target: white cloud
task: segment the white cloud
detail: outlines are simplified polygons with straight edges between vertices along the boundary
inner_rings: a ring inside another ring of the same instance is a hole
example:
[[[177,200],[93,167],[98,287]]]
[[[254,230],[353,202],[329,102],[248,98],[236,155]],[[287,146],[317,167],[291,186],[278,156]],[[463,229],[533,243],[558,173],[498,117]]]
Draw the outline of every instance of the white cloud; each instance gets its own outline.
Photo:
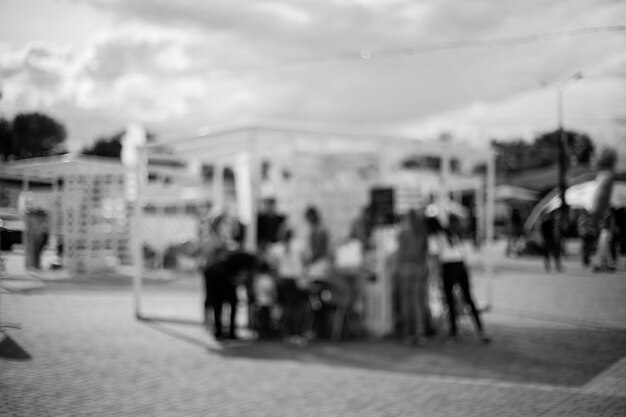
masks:
[[[548,128],[554,123],[551,92],[537,90],[539,79],[557,80],[581,69],[587,78],[568,93],[568,105],[578,118],[608,138],[619,136],[624,115],[601,113],[598,107],[576,103],[577,91],[585,91],[586,97],[615,106],[626,76],[625,33],[600,34],[495,48],[453,50],[389,59],[375,59],[379,49],[426,45],[442,41],[494,39],[562,31],[578,27],[618,24],[618,17],[626,12],[624,4],[605,0],[579,0],[553,3],[544,1],[514,2],[478,0],[469,4],[451,0],[370,2],[310,1],[288,1],[250,2],[233,0],[128,2],[119,0],[93,0],[89,3],[118,24],[113,28],[70,48],[42,42],[10,47],[0,45],[0,75],[5,79],[3,104],[10,109],[25,110],[40,108],[63,113],[70,125],[70,134],[82,138],[97,127],[110,131],[135,119],[166,130],[186,126],[191,129],[206,124],[259,117],[263,118],[345,123],[368,127],[376,124],[409,126],[408,130],[434,136],[452,125],[465,126],[463,134],[480,138],[492,135],[532,135],[538,129]],[[356,58],[364,48],[373,51],[373,59],[305,64],[306,60],[352,52]]]

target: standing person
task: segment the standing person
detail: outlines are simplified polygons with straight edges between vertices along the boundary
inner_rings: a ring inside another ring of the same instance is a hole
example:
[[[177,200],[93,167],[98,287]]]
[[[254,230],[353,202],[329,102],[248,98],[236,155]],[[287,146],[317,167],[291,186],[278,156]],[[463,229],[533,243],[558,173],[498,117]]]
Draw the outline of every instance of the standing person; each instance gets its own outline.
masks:
[[[598,239],[597,249],[593,263],[593,272],[608,271],[614,271],[615,269],[613,262],[611,251],[612,241],[613,219],[610,211],[601,221],[600,231]]]
[[[228,204],[223,211],[213,219],[214,227],[218,232],[223,242],[225,242],[229,249],[232,250],[243,249],[246,232],[246,227],[240,221],[236,213],[235,208],[232,204]]]
[[[551,213],[545,212],[542,216],[542,220],[540,226],[540,230],[543,241],[543,245],[542,250],[544,259],[544,263],[546,271],[551,271],[550,258],[553,257],[556,270],[561,272],[561,251],[559,238],[560,234],[558,229],[558,225]]]
[[[350,229],[349,238],[358,240],[362,245],[364,251],[372,250],[372,237],[374,226],[374,222],[372,216],[372,207],[370,205],[364,207],[352,224]]]
[[[252,279],[252,290],[254,293],[255,306],[254,304],[255,315],[252,328],[257,332],[258,338],[263,339],[270,338],[274,333],[274,328],[272,318],[273,314],[273,310],[276,305],[277,297],[277,290],[275,280],[271,273],[268,263],[264,261],[261,262],[255,275]]]
[[[305,219],[309,226],[310,230],[308,238],[308,243],[304,257],[304,266],[308,275],[315,279],[323,279],[328,277],[323,276],[328,273],[330,269],[330,250],[328,233],[323,224],[322,219],[317,209],[313,206],[309,206],[305,211]]]
[[[285,216],[278,213],[276,209],[276,200],[273,198],[266,198],[264,202],[262,209],[259,213],[257,219],[257,246],[263,252],[269,244],[270,245],[279,241],[279,231],[285,220]]]
[[[511,214],[509,222],[509,236],[507,244],[506,255],[510,257],[513,255],[517,255],[518,244],[521,237],[523,233],[523,224],[521,215],[519,211],[516,207],[511,207]]]
[[[457,341],[457,301],[454,295],[454,289],[457,284],[460,287],[464,301],[470,308],[478,336],[483,343],[488,344],[491,340],[485,334],[479,311],[477,310],[471,293],[469,275],[465,260],[465,256],[460,236],[449,229],[444,229],[435,217],[429,220],[429,226],[431,246],[438,256],[446,304],[448,309],[449,331],[447,338],[448,341]]]
[[[597,236],[597,231],[592,218],[588,212],[584,211],[578,218],[578,233],[581,240],[582,264],[584,266],[589,266],[594,244]]]
[[[306,282],[303,275],[303,268],[300,250],[293,241],[293,232],[287,228],[281,231],[281,241],[271,247],[270,256],[278,276],[277,287],[279,304],[283,307],[282,324],[282,331],[286,342],[298,345],[304,345],[307,341],[304,337],[304,323],[308,302],[309,293],[306,289]]]
[[[305,211],[305,218],[309,227],[309,233],[303,258],[304,272],[305,279],[309,282],[309,289],[313,295],[320,298],[323,293],[330,288],[339,292],[336,280],[331,283],[332,277],[332,269],[330,249],[330,239],[317,208],[310,206]],[[317,308],[313,307],[314,312],[310,315],[311,321],[310,329],[307,329],[307,338],[311,338],[315,335],[320,335],[329,334],[331,328],[327,319],[327,311],[320,302]]]
[[[205,326],[211,327],[211,310],[214,306],[214,300],[211,294],[212,289],[210,281],[206,276],[217,271],[211,267],[223,259],[229,252],[226,242],[222,238],[219,228],[219,224],[214,221],[209,223],[207,234],[205,239],[201,241],[196,252],[199,270],[202,271],[205,288],[204,306],[203,313]]]
[[[422,330],[425,320],[425,310],[427,306],[428,273],[427,262],[427,234],[424,215],[414,210],[409,210],[398,235],[398,247],[396,255],[396,262],[395,273],[399,288],[399,294],[398,298],[402,332],[405,342],[423,347]]]

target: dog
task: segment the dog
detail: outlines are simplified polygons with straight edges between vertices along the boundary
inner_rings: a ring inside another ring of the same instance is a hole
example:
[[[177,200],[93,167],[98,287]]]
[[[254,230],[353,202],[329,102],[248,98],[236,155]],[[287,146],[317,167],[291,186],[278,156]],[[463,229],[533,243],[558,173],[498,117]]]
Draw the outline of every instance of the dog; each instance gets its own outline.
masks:
[[[223,253],[213,262],[205,266],[203,273],[205,286],[205,299],[204,306],[205,322],[209,324],[210,312],[212,308],[214,319],[214,334],[217,340],[225,337],[222,326],[222,309],[224,304],[228,304],[230,308],[230,314],[229,329],[227,337],[231,339],[237,339],[235,329],[238,298],[236,289],[240,285],[244,285],[249,294],[253,276],[259,264],[257,256],[247,252],[238,250]]]

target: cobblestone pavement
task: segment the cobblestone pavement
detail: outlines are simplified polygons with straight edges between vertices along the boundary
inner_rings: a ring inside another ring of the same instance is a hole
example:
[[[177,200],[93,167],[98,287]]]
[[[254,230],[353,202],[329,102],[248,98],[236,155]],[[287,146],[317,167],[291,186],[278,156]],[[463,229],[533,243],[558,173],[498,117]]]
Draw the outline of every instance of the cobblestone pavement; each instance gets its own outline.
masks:
[[[626,276],[622,274],[587,274],[571,262],[566,265],[566,273],[543,274],[539,260],[517,260],[501,265],[492,286],[492,310],[485,315],[486,324],[494,337],[493,345],[482,346],[466,333],[459,345],[444,345],[436,338],[423,349],[411,348],[390,340],[330,343],[316,343],[302,349],[287,347],[278,342],[216,344],[201,326],[183,322],[198,322],[199,299],[196,281],[183,285],[148,285],[143,301],[145,313],[180,319],[180,323],[139,321],[132,318],[132,300],[128,285],[86,285],[82,283],[50,284],[32,291],[0,294],[1,320],[21,323],[21,330],[10,330],[6,333],[32,356],[32,361],[0,360],[0,415],[14,416],[123,415],[204,416],[208,415],[335,416],[466,416],[621,416],[626,414],[626,338],[625,307]],[[487,287],[477,267],[475,285],[479,297],[484,296]]]

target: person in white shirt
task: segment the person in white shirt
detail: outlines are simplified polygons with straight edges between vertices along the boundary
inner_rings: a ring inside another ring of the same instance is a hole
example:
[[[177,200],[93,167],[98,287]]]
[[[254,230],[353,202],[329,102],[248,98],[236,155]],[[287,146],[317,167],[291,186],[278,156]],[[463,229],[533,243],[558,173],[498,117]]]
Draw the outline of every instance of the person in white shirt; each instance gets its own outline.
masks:
[[[259,338],[268,338],[272,336],[272,313],[273,309],[276,304],[277,294],[276,284],[271,274],[269,267],[266,263],[262,263],[258,269],[258,273],[253,280],[253,288],[255,299],[255,305],[257,309],[256,321],[255,325]]]
[[[305,345],[307,340],[303,337],[309,297],[302,259],[302,252],[293,240],[293,233],[291,229],[285,228],[280,233],[281,240],[270,248],[269,255],[278,277],[277,283],[278,297],[279,304],[283,307],[282,324],[283,335],[288,343],[299,345]]]
[[[483,343],[488,344],[491,340],[485,334],[479,311],[476,307],[471,293],[469,275],[465,259],[465,253],[460,236],[448,229],[443,227],[436,218],[432,217],[428,219],[429,231],[429,248],[438,255],[445,299],[448,308],[449,330],[447,341],[457,341],[457,304],[454,295],[454,286],[459,285],[465,302],[470,308],[478,336]]]

